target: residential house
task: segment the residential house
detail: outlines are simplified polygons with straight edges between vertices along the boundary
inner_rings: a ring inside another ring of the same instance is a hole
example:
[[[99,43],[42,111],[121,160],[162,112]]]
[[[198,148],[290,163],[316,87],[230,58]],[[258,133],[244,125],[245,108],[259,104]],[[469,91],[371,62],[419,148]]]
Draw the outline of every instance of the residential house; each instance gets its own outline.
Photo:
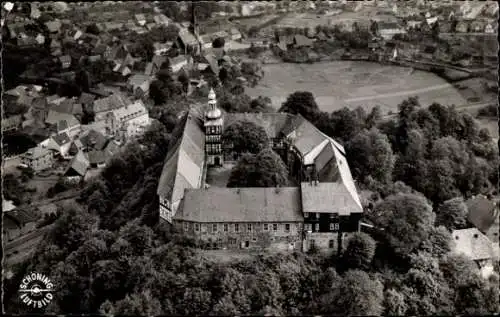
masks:
[[[2,118],[2,127],[1,129],[3,133],[12,131],[16,131],[21,125],[22,121],[22,115],[13,115],[15,116],[5,117],[7,118]]]
[[[109,140],[105,135],[95,130],[89,130],[81,135],[79,139],[78,139],[80,144],[76,144],[78,148],[85,152],[89,152],[93,150],[100,151],[104,150]]]
[[[187,56],[183,55],[179,55],[179,56],[172,58],[169,59],[171,68],[173,73],[177,73],[178,72],[184,67],[188,65],[188,60]]]
[[[38,146],[30,149],[26,152],[21,155],[21,163],[29,167],[35,171],[40,171],[49,168],[53,165],[54,161],[53,153],[49,150],[40,146]]]
[[[481,270],[484,275],[488,275],[492,270],[492,260],[498,260],[498,254],[496,254],[491,241],[487,236],[482,233],[476,228],[469,228],[467,229],[454,230],[452,233],[452,237],[454,242],[454,248],[452,251],[457,254],[463,254],[475,262]]]
[[[155,55],[161,55],[165,54],[169,51],[172,46],[172,42],[160,43],[157,42],[153,44],[154,52]]]
[[[146,26],[145,26],[148,31],[151,31],[157,27],[157,24],[155,23],[147,23]]]
[[[140,98],[143,96],[147,96],[149,89],[151,81],[152,80],[150,76],[140,74],[136,74],[129,77],[127,84],[128,89],[133,93],[135,97]]]
[[[194,54],[198,54],[200,50],[200,45],[198,40],[196,36],[186,29],[180,29],[179,34],[175,44],[178,49],[185,54],[189,53],[187,52],[191,52]]]
[[[69,68],[71,65],[71,57],[69,55],[59,56],[59,61],[63,69]]]
[[[299,34],[298,34],[293,37],[293,44],[296,48],[305,47],[311,47],[313,44],[313,40],[310,39],[303,35]]]
[[[119,93],[115,93],[110,96],[94,100],[93,107],[93,111],[95,115],[95,121],[103,121],[107,119],[109,113],[116,109],[127,106],[132,103],[126,97]]]
[[[230,38],[232,40],[239,40],[243,37],[238,29],[233,27],[234,28],[231,28],[229,32]]]
[[[49,110],[45,123],[48,124],[52,131],[57,134],[66,133],[72,139],[79,134],[81,130],[81,126],[79,121],[75,117],[75,116],[71,114],[58,112],[53,110]]]
[[[153,17],[154,22],[158,25],[168,26],[169,22],[170,24],[170,19],[163,14],[158,14]]]
[[[120,149],[120,144],[114,140],[110,140],[112,141],[109,141],[104,150],[106,161],[109,161],[115,154],[119,153]]]
[[[138,100],[131,105],[113,110],[113,116],[109,126],[112,134],[117,135],[123,132],[122,139],[127,140],[138,135],[142,134],[146,128],[150,125],[150,120],[148,112],[142,101]]]
[[[83,91],[78,100],[78,104],[81,104],[82,106],[82,110],[85,109],[91,109],[93,103],[96,97],[95,95],[84,92]]]
[[[88,152],[87,153],[89,165],[90,168],[101,168],[105,167],[106,163],[106,158],[105,154],[103,150],[92,150]]]
[[[70,146],[71,146],[72,142],[67,133],[60,133],[62,134],[55,135],[40,143],[40,147],[41,146],[47,149],[55,151],[60,157],[64,158],[68,158]]]
[[[62,45],[60,41],[52,39],[50,45],[51,55],[56,57],[62,55]]]
[[[49,21],[45,23],[45,25],[50,33],[56,33],[60,32],[60,31],[62,25],[61,21],[56,19],[56,20]]]
[[[105,22],[107,23],[103,23],[104,27],[106,31],[114,31],[122,29],[124,25],[124,23],[114,22]]]
[[[390,40],[397,34],[406,34],[406,31],[400,27],[397,23],[393,22],[387,22],[379,21],[378,23],[379,25],[378,32],[382,38],[386,40]]]
[[[135,16],[135,20],[138,25],[141,26],[145,26],[147,21],[145,15],[143,14],[136,14]]]
[[[72,38],[76,41],[80,39],[82,37],[83,33],[81,30],[77,29],[73,30],[70,33],[71,38]]]
[[[206,68],[206,71],[210,71],[211,72],[218,77],[219,75],[220,70],[218,62],[216,56],[213,54],[204,54],[203,57],[205,62],[210,66]]]
[[[86,155],[83,151],[78,151],[76,155],[72,159],[69,164],[64,174],[67,181],[74,182],[79,182],[83,180],[90,166],[89,160]]]
[[[32,231],[36,229],[36,224],[37,218],[36,214],[25,209],[20,209],[18,208],[7,210],[3,208],[3,236],[7,242],[9,242]],[[4,200],[2,200],[2,207],[4,207]]]
[[[461,21],[457,23],[456,28],[456,32],[461,33],[465,33],[469,32],[469,23],[466,21]]]
[[[30,3],[30,18],[35,20],[41,17],[41,11],[39,10],[38,5],[34,3]]]
[[[36,41],[38,45],[43,45],[45,42],[45,36],[41,35],[43,34],[39,34],[35,37],[35,41]]]
[[[150,76],[155,76],[157,72],[161,69],[162,64],[166,61],[167,61],[167,57],[163,56],[155,55],[150,63],[147,63],[145,69],[145,75]]]

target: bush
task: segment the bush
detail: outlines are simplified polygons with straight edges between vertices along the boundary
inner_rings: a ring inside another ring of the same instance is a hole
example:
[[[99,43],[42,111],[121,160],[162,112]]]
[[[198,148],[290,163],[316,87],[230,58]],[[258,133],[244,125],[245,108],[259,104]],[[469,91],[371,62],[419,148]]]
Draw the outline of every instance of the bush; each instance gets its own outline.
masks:
[[[490,117],[497,118],[498,114],[497,115],[498,111],[497,106],[493,104],[489,104],[491,105],[488,105],[479,109],[478,112],[477,117]]]

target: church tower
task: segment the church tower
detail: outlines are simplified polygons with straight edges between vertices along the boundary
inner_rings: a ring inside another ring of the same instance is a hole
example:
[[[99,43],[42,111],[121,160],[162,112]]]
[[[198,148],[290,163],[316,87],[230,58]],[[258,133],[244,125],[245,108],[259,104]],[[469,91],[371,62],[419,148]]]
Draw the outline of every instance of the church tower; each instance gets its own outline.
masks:
[[[209,108],[205,115],[205,121],[204,125],[205,129],[205,146],[206,158],[207,166],[222,166],[223,162],[222,137],[223,123],[223,117],[222,112],[217,106],[216,96],[214,91],[212,87],[209,93],[208,98],[208,104]]]

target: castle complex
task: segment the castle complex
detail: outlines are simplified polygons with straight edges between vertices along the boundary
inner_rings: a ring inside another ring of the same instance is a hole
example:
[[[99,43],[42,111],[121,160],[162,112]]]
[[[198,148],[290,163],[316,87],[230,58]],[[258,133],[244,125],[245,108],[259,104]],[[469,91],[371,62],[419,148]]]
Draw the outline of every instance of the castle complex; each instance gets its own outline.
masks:
[[[208,105],[192,106],[174,133],[177,142],[168,152],[159,183],[157,193],[159,197],[161,219],[172,224],[185,233],[207,243],[213,248],[257,248],[306,251],[313,247],[326,251],[338,252],[349,233],[357,232],[363,210],[346,160],[344,147],[324,134],[301,116],[284,113],[227,113],[218,108],[215,93],[210,90]],[[279,154],[288,168],[291,177],[300,185],[296,187],[260,188],[232,188],[212,186],[206,183],[207,169],[221,167],[233,157],[228,144],[223,144],[222,137],[224,129],[239,120],[250,120],[263,127],[268,135],[272,149]]]

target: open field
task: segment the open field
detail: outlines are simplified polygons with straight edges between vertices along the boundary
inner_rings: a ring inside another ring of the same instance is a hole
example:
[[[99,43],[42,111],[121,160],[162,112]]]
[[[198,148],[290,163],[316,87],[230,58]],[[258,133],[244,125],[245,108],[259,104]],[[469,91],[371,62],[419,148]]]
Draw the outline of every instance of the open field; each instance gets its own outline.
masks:
[[[274,26],[279,27],[310,27],[314,28],[318,25],[328,25],[347,24],[351,25],[354,21],[362,25],[369,25],[371,19],[382,19],[385,21],[397,19],[393,16],[383,15],[376,14],[381,10],[379,8],[369,7],[365,7],[357,12],[344,11],[338,14],[332,15],[318,14],[309,12],[305,13],[290,13],[283,19]],[[332,9],[334,12],[336,9]]]
[[[410,68],[377,64],[368,62],[337,61],[324,63],[306,64],[298,64],[284,63],[263,65],[265,74],[263,79],[255,88],[247,87],[246,91],[251,97],[266,96],[271,98],[274,107],[279,108],[282,102],[286,100],[287,96],[296,91],[309,91],[313,93],[321,110],[329,112],[340,109],[345,106],[355,109],[358,105],[368,110],[377,105],[382,108],[382,113],[395,112],[399,103],[411,96],[418,96],[422,105],[427,106],[434,102],[445,104],[464,105],[466,101],[457,90],[443,79],[431,73],[420,71],[415,71]]]

